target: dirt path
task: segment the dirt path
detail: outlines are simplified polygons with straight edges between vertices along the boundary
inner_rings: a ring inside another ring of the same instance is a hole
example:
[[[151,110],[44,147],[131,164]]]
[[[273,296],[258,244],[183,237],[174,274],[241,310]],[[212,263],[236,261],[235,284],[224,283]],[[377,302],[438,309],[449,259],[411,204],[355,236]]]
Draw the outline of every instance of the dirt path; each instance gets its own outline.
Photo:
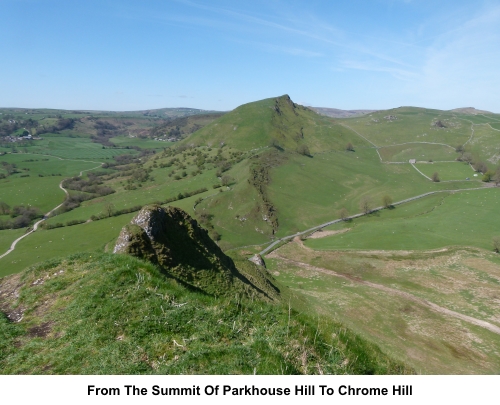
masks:
[[[355,283],[386,292],[393,295],[398,296],[426,307],[436,312],[446,316],[453,317],[472,324],[483,328],[500,335],[500,327],[491,323],[453,311],[433,303],[429,301],[415,296],[407,292],[402,291],[379,284],[374,283],[352,276],[338,273],[332,270],[327,269],[314,266],[301,262],[279,256],[276,252],[274,252],[268,256],[273,257],[305,269],[310,271],[314,271],[345,279]]]
[[[345,233],[351,230],[351,228],[348,228],[340,230],[332,231],[334,230],[329,230],[325,231],[320,229],[317,231],[308,236],[307,239],[317,239],[322,238],[333,235]]]

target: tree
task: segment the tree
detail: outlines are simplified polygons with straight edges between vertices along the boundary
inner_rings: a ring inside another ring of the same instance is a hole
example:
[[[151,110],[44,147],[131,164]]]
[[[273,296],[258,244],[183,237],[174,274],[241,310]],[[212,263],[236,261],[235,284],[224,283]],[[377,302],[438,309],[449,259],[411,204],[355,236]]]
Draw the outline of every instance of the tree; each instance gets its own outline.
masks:
[[[499,186],[500,184],[500,165],[497,169],[493,178],[493,182],[494,181],[496,186]]]
[[[4,215],[8,215],[10,212],[10,206],[6,203],[2,201],[0,201],[0,214]]]
[[[488,170],[487,166],[484,162],[480,161],[478,161],[474,163],[473,166],[476,172],[479,172],[485,174]]]
[[[231,176],[227,175],[223,175],[225,176],[222,176],[221,181],[222,186],[227,186],[233,182],[234,180]]]
[[[354,152],[355,150],[353,144],[350,142],[349,142],[346,147],[347,152],[348,151],[350,151]]]
[[[463,161],[469,164],[473,161],[472,155],[469,153],[464,153],[462,156],[462,161]]]
[[[491,170],[487,170],[483,175],[482,180],[484,182],[489,182],[493,180],[496,174],[495,172]]]
[[[115,211],[115,207],[113,203],[109,202],[104,205],[104,210],[105,214],[109,217],[113,216],[113,215]]]
[[[496,253],[500,253],[500,237],[498,236],[494,236],[492,240],[494,250]]]
[[[338,213],[339,218],[343,221],[347,221],[349,214],[347,209],[345,208],[343,208],[339,210]]]
[[[360,201],[360,208],[363,212],[363,213],[367,214],[371,212],[372,205],[372,201],[371,197],[367,196],[363,196]]]
[[[299,145],[297,148],[297,152],[302,155],[307,156],[311,156],[309,149],[307,145]]]
[[[440,180],[438,172],[434,172],[432,176],[432,181],[435,182],[440,182]]]
[[[393,201],[392,197],[388,195],[384,195],[382,199],[383,206],[386,208],[388,208],[392,206]]]
[[[464,146],[462,145],[458,145],[456,148],[456,152],[458,153],[462,153],[460,154],[463,155],[465,151]]]

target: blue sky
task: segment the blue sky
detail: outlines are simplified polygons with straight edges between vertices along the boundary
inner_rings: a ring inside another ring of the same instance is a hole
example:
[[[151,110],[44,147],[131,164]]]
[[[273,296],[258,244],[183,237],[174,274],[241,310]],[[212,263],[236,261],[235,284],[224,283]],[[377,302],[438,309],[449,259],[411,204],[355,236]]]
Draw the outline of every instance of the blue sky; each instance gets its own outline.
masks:
[[[81,109],[129,110],[184,106],[204,109],[230,110],[244,103],[288,93],[294,101],[307,105],[349,109],[359,108],[382,109],[408,105],[443,109],[470,106],[500,113],[500,1],[398,0],[305,1],[257,0],[250,1],[152,0],[87,0],[78,2],[54,0],[0,0],[0,107],[36,107]]]

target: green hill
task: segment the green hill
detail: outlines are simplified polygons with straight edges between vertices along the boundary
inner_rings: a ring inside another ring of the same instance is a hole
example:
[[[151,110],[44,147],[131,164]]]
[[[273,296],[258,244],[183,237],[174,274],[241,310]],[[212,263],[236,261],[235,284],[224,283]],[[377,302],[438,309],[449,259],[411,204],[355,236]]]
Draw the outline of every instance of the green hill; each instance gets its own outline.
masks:
[[[273,146],[279,149],[294,151],[301,145],[307,146],[312,154],[335,148],[344,148],[347,143],[354,140],[359,143],[359,138],[328,117],[321,116],[309,109],[293,102],[287,94],[280,97],[267,99],[242,105],[210,124],[195,133],[184,142],[185,144],[204,145],[215,147],[225,145],[245,151]]]

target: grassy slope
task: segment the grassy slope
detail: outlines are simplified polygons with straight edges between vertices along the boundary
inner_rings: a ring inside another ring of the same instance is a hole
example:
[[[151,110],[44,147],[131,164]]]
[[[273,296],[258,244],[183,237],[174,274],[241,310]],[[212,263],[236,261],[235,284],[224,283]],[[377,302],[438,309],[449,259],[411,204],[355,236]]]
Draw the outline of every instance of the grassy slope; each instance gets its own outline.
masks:
[[[492,303],[491,297],[498,291],[500,271],[498,255],[472,250],[454,250],[442,253],[382,254],[372,251],[364,253],[352,252],[322,252],[300,248],[294,242],[280,249],[277,253],[282,256],[319,267],[333,270],[350,278],[342,278],[276,259],[267,259],[268,268],[275,273],[278,280],[306,296],[311,309],[340,320],[355,331],[368,339],[376,342],[388,353],[407,362],[421,374],[496,374],[500,369],[500,358],[498,354],[499,336],[485,329],[432,310],[427,306],[404,297],[376,289],[360,282],[365,280],[405,292],[443,307],[498,325],[500,307]]]
[[[65,160],[61,160],[56,158],[22,153],[24,154],[12,154],[1,156],[0,161],[5,161],[9,163],[15,163],[20,173],[12,175],[5,179],[0,180],[1,200],[12,206],[29,204],[40,208],[43,212],[47,212],[63,201],[65,194],[59,187],[59,183],[65,178],[72,176],[78,175],[80,171],[92,169],[99,165],[94,162],[88,162]],[[20,177],[28,173],[30,177]],[[26,160],[33,160],[31,163]]]
[[[55,176],[41,178],[37,177],[31,177],[11,179],[11,178],[0,180],[0,187],[2,191],[1,199],[11,206],[20,205],[25,205],[29,204],[39,208],[45,213],[64,201],[65,194],[58,186],[63,177]]]
[[[418,161],[427,161],[431,160],[436,161],[454,161],[458,156],[454,148],[442,145],[426,144],[419,144],[411,143],[409,144],[383,147],[379,149],[380,156],[384,162],[403,162],[407,163],[411,159],[415,159]]]
[[[315,249],[381,249],[394,250],[401,249],[406,250],[433,249],[456,245],[461,246],[474,246],[491,250],[491,241],[493,236],[499,235],[500,219],[491,213],[500,202],[500,194],[498,189],[484,189],[486,190],[465,191],[454,194],[442,194],[430,196],[392,210],[384,210],[375,214],[345,224],[344,227],[353,228],[349,232],[319,239],[307,240],[306,245]]]
[[[168,280],[152,265],[127,256],[110,254],[91,257],[81,255],[64,260],[47,262],[12,279],[3,279],[2,291],[18,283],[22,284],[16,304],[24,313],[22,322],[12,324],[0,313],[0,369],[6,374],[281,374],[318,373],[339,374],[408,373],[410,369],[382,354],[378,349],[336,323],[308,317],[289,310],[287,306],[242,301],[239,297],[217,299],[189,291]]]
[[[9,249],[13,241],[24,234],[25,233],[25,229],[8,229],[6,230],[0,230],[0,254],[2,254]],[[1,273],[0,276],[1,278]]]
[[[14,251],[0,260],[0,277],[20,271],[36,263],[56,257],[63,257],[69,254],[80,252],[87,252],[91,255],[96,251],[103,251],[109,242],[111,249],[122,227],[130,221],[134,214],[127,214],[118,217],[114,217],[95,222],[73,226],[48,230],[39,230],[28,237],[19,242]]]
[[[433,173],[437,172],[441,181],[460,180],[464,180],[467,178],[478,181],[482,178],[480,173],[478,177],[474,177],[475,172],[469,164],[461,162],[456,162],[444,163],[437,162],[433,163],[420,163],[415,165],[420,171],[429,177],[432,177]],[[476,186],[480,186],[481,183],[476,183]]]
[[[371,141],[378,146],[388,146],[400,143],[409,142],[434,142],[447,144],[455,146],[465,143],[469,138],[471,134],[470,123],[457,118],[452,113],[436,110],[432,110],[410,107],[403,107],[395,109],[377,112],[361,117],[341,120],[348,125],[359,132]],[[441,120],[448,128],[439,128],[431,124],[437,120]],[[383,117],[394,115],[398,119],[390,120]]]
[[[385,165],[380,163],[378,157],[373,149],[363,149],[356,152],[341,152],[318,155],[311,159],[297,156],[273,172],[273,181],[270,187],[270,194],[277,207],[282,226],[279,235],[285,235],[338,218],[337,212],[341,208],[345,208],[352,214],[360,212],[359,204],[361,199],[366,196],[372,199],[372,207],[381,206],[383,195],[389,195],[396,201],[435,190],[460,188],[473,185],[465,183],[433,183],[423,177],[409,165]]]

